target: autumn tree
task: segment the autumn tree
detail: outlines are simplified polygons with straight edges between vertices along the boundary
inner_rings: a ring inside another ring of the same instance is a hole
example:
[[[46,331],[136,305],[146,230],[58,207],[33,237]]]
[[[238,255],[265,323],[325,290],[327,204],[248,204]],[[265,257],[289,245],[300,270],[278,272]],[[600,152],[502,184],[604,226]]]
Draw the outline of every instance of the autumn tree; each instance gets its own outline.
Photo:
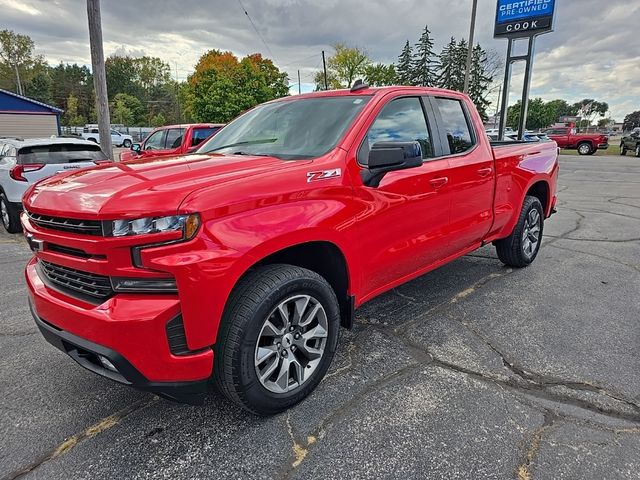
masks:
[[[35,55],[35,45],[32,39],[27,35],[20,34],[8,29],[0,30],[0,88],[12,90],[21,95],[28,95],[27,87],[35,77],[46,69],[46,64],[42,55]],[[38,85],[42,85],[42,81],[39,81]]]
[[[219,122],[228,122],[242,112],[260,103],[287,95],[289,90],[287,75],[279,70],[271,60],[263,58],[260,54],[249,55],[240,60],[230,52],[222,52],[218,50],[211,50],[203,55],[196,66],[195,72],[189,78],[185,93],[187,108],[186,115],[196,121]]]

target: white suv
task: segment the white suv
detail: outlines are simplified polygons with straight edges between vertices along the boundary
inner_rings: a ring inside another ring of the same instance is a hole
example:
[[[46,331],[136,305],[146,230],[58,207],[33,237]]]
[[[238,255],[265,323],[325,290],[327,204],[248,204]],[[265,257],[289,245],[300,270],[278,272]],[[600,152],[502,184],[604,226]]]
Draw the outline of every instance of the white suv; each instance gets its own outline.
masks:
[[[112,144],[117,147],[132,148],[133,140],[131,135],[123,134],[115,130],[111,130],[111,136]],[[89,140],[96,143],[100,142],[99,132],[97,128],[85,128],[83,133],[81,135],[83,139]]]
[[[0,137],[0,215],[3,226],[10,233],[15,233],[21,230],[19,215],[22,210],[22,197],[27,188],[37,181],[68,170],[86,167],[109,161],[100,148],[96,143],[80,139],[58,137],[35,139],[4,138]]]

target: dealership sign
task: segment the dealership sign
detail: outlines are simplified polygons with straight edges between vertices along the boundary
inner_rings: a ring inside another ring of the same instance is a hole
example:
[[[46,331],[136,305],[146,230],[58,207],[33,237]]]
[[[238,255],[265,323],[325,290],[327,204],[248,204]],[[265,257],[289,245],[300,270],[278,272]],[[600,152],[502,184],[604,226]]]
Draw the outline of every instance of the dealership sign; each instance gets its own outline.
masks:
[[[555,0],[498,0],[497,6],[494,37],[513,36],[528,36],[548,32],[553,29],[553,20],[555,5]]]

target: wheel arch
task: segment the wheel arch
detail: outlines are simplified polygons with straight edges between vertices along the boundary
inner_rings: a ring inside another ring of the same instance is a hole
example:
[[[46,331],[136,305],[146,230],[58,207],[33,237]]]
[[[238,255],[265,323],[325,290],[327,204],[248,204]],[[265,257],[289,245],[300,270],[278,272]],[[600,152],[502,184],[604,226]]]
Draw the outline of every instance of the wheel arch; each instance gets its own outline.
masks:
[[[350,276],[348,264],[345,254],[339,246],[333,242],[324,240],[318,241],[314,240],[290,245],[263,256],[243,272],[236,284],[248,273],[262,266],[274,264],[288,264],[311,270],[323,277],[331,285],[338,299],[341,315],[341,325],[347,328],[351,328],[353,323],[354,298],[350,293]]]
[[[532,196],[538,198],[542,204],[545,217],[548,217],[550,208],[550,188],[549,183],[545,180],[539,180],[530,185],[525,194],[525,196]],[[523,200],[524,203],[524,197]]]

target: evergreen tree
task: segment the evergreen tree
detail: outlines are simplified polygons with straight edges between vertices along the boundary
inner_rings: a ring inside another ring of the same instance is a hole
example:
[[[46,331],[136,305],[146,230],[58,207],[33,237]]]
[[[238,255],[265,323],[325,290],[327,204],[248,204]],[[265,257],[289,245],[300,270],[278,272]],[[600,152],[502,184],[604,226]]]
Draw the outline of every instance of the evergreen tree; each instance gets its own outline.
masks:
[[[396,66],[396,71],[399,85],[413,85],[413,81],[412,50],[408,40],[407,40],[403,49],[398,59],[398,62]]]
[[[460,65],[456,63],[457,44],[455,38],[451,37],[450,41],[443,48],[439,56],[440,60],[440,68],[437,80],[437,86],[445,89],[456,90],[457,83],[457,79],[459,76],[458,70],[460,69]]]
[[[425,28],[416,46],[416,52],[412,60],[412,68],[413,72],[412,77],[415,85],[427,87],[432,87],[436,85],[437,79],[437,73],[438,63],[436,59],[437,56],[433,50],[434,43],[427,25]]]
[[[492,80],[487,73],[487,53],[477,44],[473,49],[468,93],[471,99],[474,103],[483,120],[488,120],[486,110],[490,103],[486,98],[485,94]]]

